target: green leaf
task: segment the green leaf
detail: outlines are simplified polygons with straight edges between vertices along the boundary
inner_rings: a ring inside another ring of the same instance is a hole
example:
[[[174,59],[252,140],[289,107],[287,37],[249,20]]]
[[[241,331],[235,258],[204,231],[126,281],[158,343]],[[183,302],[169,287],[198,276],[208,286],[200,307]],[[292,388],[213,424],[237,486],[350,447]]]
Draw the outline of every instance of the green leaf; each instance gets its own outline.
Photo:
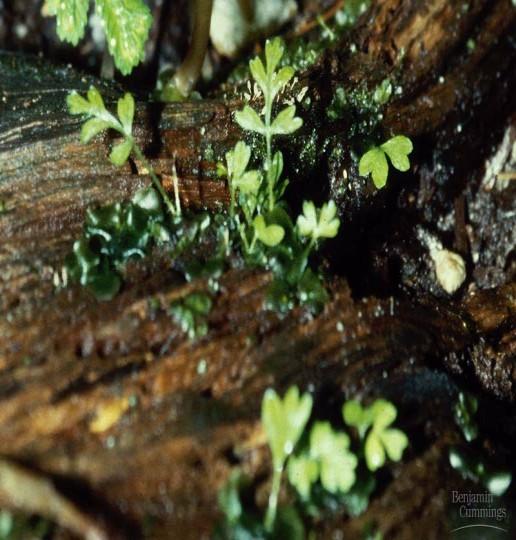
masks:
[[[108,47],[117,67],[123,75],[128,75],[137,64],[144,59],[144,46],[147,39],[152,21],[152,17],[149,9],[142,0],[96,0],[97,12],[104,22]]]
[[[127,160],[131,152],[133,144],[131,140],[124,140],[124,141],[114,146],[110,154],[109,158],[112,163],[117,166],[123,165]]]
[[[275,468],[281,469],[286,459],[293,451],[303,432],[312,410],[312,397],[307,393],[300,396],[298,388],[294,386],[289,388],[283,400],[277,394],[273,389],[269,389],[265,392],[262,402],[262,408],[261,417],[270,447]]]
[[[73,253],[77,264],[81,270],[80,281],[82,285],[86,285],[88,283],[90,272],[98,265],[99,261],[98,255],[92,251],[87,240],[83,238],[74,242],[73,247]]]
[[[402,172],[407,171],[410,167],[408,156],[413,150],[413,146],[411,141],[408,137],[401,135],[397,135],[381,145],[381,149],[388,155],[394,168]]]
[[[405,449],[408,445],[408,438],[401,430],[395,429],[386,429],[388,430],[381,431],[379,435],[388,457],[393,461],[399,461],[401,458]]]
[[[260,118],[256,111],[247,105],[246,105],[242,111],[237,111],[235,114],[235,119],[238,124],[245,130],[256,132],[261,134],[265,134],[265,126],[263,122]]]
[[[285,233],[285,229],[281,226],[276,224],[266,225],[265,219],[262,215],[258,215],[254,220],[253,223],[258,239],[266,245],[270,247],[273,247],[279,244],[283,240]]]
[[[282,135],[291,134],[302,126],[303,122],[301,118],[295,116],[296,109],[294,104],[283,109],[276,117],[273,122],[271,126],[271,132],[276,135]]]
[[[385,451],[381,441],[377,433],[373,431],[367,437],[364,449],[365,457],[367,466],[370,471],[374,471],[383,466],[385,462]]]
[[[382,430],[386,427],[390,425],[396,419],[397,413],[395,406],[391,403],[386,400],[382,399],[377,399],[371,407],[371,412],[373,419],[373,429],[377,429]]]
[[[273,100],[276,96],[292,78],[295,72],[293,68],[289,66],[285,66],[278,71],[273,74],[271,80],[270,87],[271,93],[271,97]]]
[[[73,115],[86,114],[90,114],[91,109],[91,105],[88,100],[83,97],[75,91],[71,91],[68,95],[66,99],[69,113]]]
[[[87,97],[89,104],[90,102],[90,107],[89,114],[93,115],[95,114],[99,114],[107,110],[106,109],[102,96],[98,90],[92,85],[87,92]]]
[[[207,317],[212,307],[212,300],[210,296],[203,292],[195,292],[182,299],[178,300],[172,303],[170,307],[169,312],[176,322],[180,325],[182,330],[187,333],[188,337],[192,339],[206,335],[208,331],[208,326]]]
[[[375,186],[379,189],[384,187],[386,183],[388,175],[388,163],[384,151],[380,148],[374,147],[362,156],[359,163],[359,173],[362,177],[371,174]]]
[[[150,187],[140,189],[136,192],[132,198],[132,202],[136,205],[145,210],[151,213],[161,212],[162,207],[161,204],[161,200],[160,196],[155,189]]]
[[[235,145],[234,149],[226,153],[226,159],[227,163],[228,175],[238,178],[238,177],[242,176],[249,162],[251,153],[250,147],[242,141],[240,141]]]
[[[277,37],[271,40],[267,40],[265,46],[266,70],[268,75],[271,76],[275,70],[281,59],[283,55],[284,51],[284,47],[283,40]]]
[[[112,120],[116,121],[108,112],[105,107],[102,97],[96,88],[92,86],[88,91],[86,98],[79,95],[76,91],[72,91],[67,97],[67,103],[70,114],[75,115],[82,114],[92,116],[96,116],[108,122]]]
[[[377,87],[373,95],[373,99],[377,104],[382,105],[388,102],[392,94],[392,84],[388,78],[382,81]]]
[[[298,216],[297,224],[299,231],[302,236],[312,236],[313,231],[315,231],[317,227],[317,214],[315,206],[312,201],[305,201],[303,204],[303,215]]]
[[[261,89],[264,94],[267,90],[267,77],[264,66],[260,58],[257,57],[249,61],[249,66],[251,74],[253,78],[257,83]]]
[[[56,17],[57,25],[57,34],[61,40],[76,45],[84,35],[87,19],[89,4],[89,0],[46,0],[43,9],[43,13]]]
[[[211,310],[213,303],[210,296],[204,293],[197,292],[191,294],[187,296],[184,302],[185,306],[187,307],[197,314],[202,315],[208,315]]]
[[[88,143],[91,139],[101,132],[109,128],[110,124],[107,122],[98,118],[91,118],[82,125],[81,132],[81,142],[84,144]]]
[[[129,93],[125,93],[123,97],[118,100],[117,109],[117,113],[126,135],[130,136],[132,132],[132,126],[134,115],[135,108],[135,104],[133,96]]]
[[[319,479],[319,469],[318,462],[305,454],[298,456],[291,456],[288,462],[287,472],[289,481],[296,489],[303,499],[308,499],[310,495],[311,486]]]
[[[283,169],[284,164],[282,152],[280,151],[276,151],[273,156],[272,160],[270,173],[273,184],[276,184],[281,176]]]
[[[345,433],[333,431],[329,422],[317,422],[312,429],[310,436],[310,456],[320,462],[320,476],[321,482],[324,488],[332,493],[342,492],[343,493],[348,492],[355,480],[355,469],[357,465],[357,459],[355,455],[349,451],[349,437]]]
[[[331,238],[335,237],[337,235],[340,224],[340,220],[337,216],[337,209],[333,199],[323,205],[320,211],[319,220],[317,230],[318,237]]]
[[[357,400],[350,400],[343,405],[342,412],[344,421],[347,425],[356,427],[361,438],[363,438],[367,430],[372,425],[372,416],[368,408],[363,408]]]
[[[309,236],[316,240],[320,238],[332,238],[337,235],[340,223],[338,217],[336,217],[337,211],[336,205],[332,200],[324,204],[320,210],[316,209],[313,201],[305,201],[303,204],[303,215],[298,216],[297,223],[299,231],[302,236]]]
[[[257,170],[252,170],[246,172],[234,182],[236,187],[244,194],[256,194],[258,191],[261,184],[261,178],[262,180],[261,172]]]

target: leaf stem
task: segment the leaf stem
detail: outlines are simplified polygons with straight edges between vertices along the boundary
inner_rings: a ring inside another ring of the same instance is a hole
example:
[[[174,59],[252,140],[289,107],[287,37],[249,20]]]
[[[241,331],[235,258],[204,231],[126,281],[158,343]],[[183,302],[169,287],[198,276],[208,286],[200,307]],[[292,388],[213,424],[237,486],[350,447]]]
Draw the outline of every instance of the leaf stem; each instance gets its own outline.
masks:
[[[270,90],[268,90],[264,97],[265,97],[265,122],[266,154],[265,166],[267,173],[269,208],[271,212],[274,208],[275,204],[274,195],[274,189],[272,173],[272,140],[271,125],[272,105],[272,101],[270,93]],[[269,88],[272,83],[273,82],[269,81]]]
[[[132,136],[129,137],[132,142],[133,151],[138,160],[141,161],[151,178],[154,185],[162,197],[170,213],[175,216],[180,214],[180,207],[175,207],[162,185],[153,168]],[[176,206],[177,204],[178,196],[177,179],[174,184],[174,189],[176,193]]]
[[[281,480],[284,466],[283,462],[279,467],[275,467],[273,473],[272,484],[271,491],[269,497],[267,510],[264,523],[266,531],[270,533],[273,531],[274,526],[276,518],[279,495],[281,484]]]

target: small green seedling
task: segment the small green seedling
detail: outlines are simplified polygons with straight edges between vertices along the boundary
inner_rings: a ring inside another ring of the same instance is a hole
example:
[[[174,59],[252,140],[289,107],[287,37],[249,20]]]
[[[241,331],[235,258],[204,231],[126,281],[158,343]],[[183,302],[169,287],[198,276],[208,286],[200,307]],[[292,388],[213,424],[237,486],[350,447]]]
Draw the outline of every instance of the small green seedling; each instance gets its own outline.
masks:
[[[410,162],[408,156],[413,151],[413,145],[409,138],[402,135],[398,135],[390,139],[381,145],[370,149],[361,158],[359,164],[359,175],[364,176],[371,174],[375,187],[379,189],[385,186],[387,181],[389,168],[386,155],[388,156],[393,167],[402,172],[408,171],[410,167]]]
[[[460,392],[458,396],[458,400],[454,407],[454,417],[457,424],[460,428],[467,442],[472,442],[478,435],[478,426],[474,418],[478,408],[478,401],[475,396],[468,393]]]
[[[396,420],[397,412],[395,406],[386,400],[378,399],[369,407],[363,408],[358,401],[354,400],[345,403],[342,411],[344,420],[347,424],[356,428],[361,439],[365,439],[364,449],[366,464],[369,470],[373,472],[383,466],[387,455],[392,461],[399,461],[408,443],[407,437],[401,430],[388,427]]]
[[[67,96],[67,103],[70,114],[75,115],[81,115],[89,119],[83,125],[81,131],[81,141],[85,144],[98,134],[110,129],[117,131],[123,137],[123,141],[114,146],[109,156],[112,163],[117,166],[124,165],[132,152],[144,166],[148,170],[155,187],[159,192],[172,215],[180,215],[181,211],[177,191],[177,185],[174,186],[176,191],[175,206],[170,200],[154,170],[147,160],[132,134],[132,130],[135,108],[134,98],[128,93],[118,100],[117,109],[118,118],[108,111],[101,95],[95,87],[90,87],[85,98],[74,91]]]
[[[298,456],[292,456],[289,460],[287,469],[289,481],[297,490],[303,499],[308,499],[313,485],[320,479],[323,488],[332,493],[347,493],[355,481],[355,471],[358,461],[356,457],[349,449],[350,439],[346,433],[334,431],[329,422],[316,422],[311,430],[309,451]]]
[[[147,39],[152,22],[152,16],[150,10],[142,0],[95,0],[96,13],[100,17],[106,36],[107,45],[117,67],[123,75],[128,75],[137,64],[143,60],[145,51],[144,46]],[[83,38],[88,18],[90,0],[46,0],[43,9],[43,13],[50,16],[55,16],[57,21],[57,33],[60,39],[75,45]]]
[[[272,455],[273,473],[272,486],[265,521],[265,529],[272,532],[276,518],[278,499],[282,475],[287,459],[293,452],[304,430],[310,416],[312,408],[312,397],[308,394],[299,395],[298,387],[291,387],[282,400],[273,389],[267,390],[263,398],[261,418]]]

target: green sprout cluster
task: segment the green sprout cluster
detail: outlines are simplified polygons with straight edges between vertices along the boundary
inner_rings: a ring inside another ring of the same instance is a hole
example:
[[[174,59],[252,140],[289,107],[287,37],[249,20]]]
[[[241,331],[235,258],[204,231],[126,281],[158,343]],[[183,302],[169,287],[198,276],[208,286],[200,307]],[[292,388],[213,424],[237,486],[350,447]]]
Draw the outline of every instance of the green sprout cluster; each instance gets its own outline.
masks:
[[[347,425],[356,429],[356,437],[335,428],[328,421],[315,421],[308,430],[314,399],[307,393],[300,395],[298,387],[290,387],[282,399],[273,389],[266,390],[262,403],[261,419],[272,457],[272,480],[266,513],[262,521],[254,514],[245,510],[238,492],[246,488],[244,478],[235,470],[228,483],[221,492],[220,503],[225,515],[225,521],[219,529],[219,538],[250,538],[269,539],[282,538],[305,539],[303,522],[295,505],[279,505],[279,496],[284,472],[297,495],[299,506],[314,514],[313,508],[325,498],[320,496],[326,494],[339,503],[346,506],[351,514],[359,513],[365,509],[369,495],[374,488],[374,478],[364,477],[363,467],[371,475],[384,465],[387,457],[394,461],[399,461],[408,444],[407,436],[399,429],[391,427],[396,417],[397,411],[393,404],[380,398],[367,407],[363,407],[355,400],[346,402],[342,409],[342,417]]]
[[[120,272],[124,264],[132,258],[143,258],[148,252],[150,245],[169,241],[170,236],[165,224],[165,217],[159,196],[153,188],[149,187],[138,191],[130,201],[122,203],[117,202],[100,208],[89,208],[86,213],[83,236],[74,243],[72,253],[66,258],[66,268],[71,279],[90,289],[99,300],[108,300],[118,293],[122,282]]]

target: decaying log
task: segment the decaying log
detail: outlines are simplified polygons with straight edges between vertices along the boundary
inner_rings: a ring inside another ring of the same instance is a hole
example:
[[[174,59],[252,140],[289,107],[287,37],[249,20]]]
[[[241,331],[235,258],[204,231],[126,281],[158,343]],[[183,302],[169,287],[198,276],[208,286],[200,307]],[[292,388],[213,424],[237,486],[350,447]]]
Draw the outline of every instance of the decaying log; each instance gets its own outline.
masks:
[[[258,480],[267,474],[270,459],[259,430],[260,400],[267,386],[281,391],[293,384],[312,391],[319,411],[337,411],[344,399],[383,396],[397,402],[401,424],[413,442],[404,462],[388,469],[385,487],[363,516],[351,520],[342,515],[316,526],[321,538],[330,538],[337,529],[354,539],[371,520],[390,538],[415,538],[427,524],[428,538],[443,538],[449,529],[446,513],[450,487],[464,485],[447,464],[447,448],[460,437],[450,411],[459,386],[464,384],[510,402],[516,398],[513,255],[514,183],[500,191],[491,186],[483,161],[492,154],[491,145],[514,145],[515,56],[510,39],[516,16],[510,0],[472,0],[464,11],[463,2],[387,0],[374,2],[355,31],[300,78],[299,87],[306,85],[314,106],[304,112],[305,128],[286,155],[291,157],[316,132],[317,157],[312,168],[296,171],[295,159],[289,161],[294,197],[334,195],[342,211],[342,237],[329,248],[328,259],[346,275],[330,282],[331,301],[315,319],[300,307],[283,317],[263,307],[270,274],[235,269],[222,276],[207,337],[190,343],[165,311],[170,302],[205,283],[184,284],[163,252],[131,265],[123,292],[114,300],[101,304],[77,286],[55,287],[62,263],[80,229],[86,206],[124,199],[150,180],[138,162],[117,170],[107,162],[110,135],[84,146],[78,142],[79,120],[66,114],[65,94],[95,84],[113,101],[122,89],[64,69],[51,69],[42,61],[0,53],[0,198],[7,210],[0,214],[0,453],[45,473],[80,506],[93,498],[101,518],[117,526],[119,538],[208,538],[218,514],[215,495],[235,464]],[[215,176],[215,163],[243,135],[232,120],[232,111],[242,106],[238,94],[233,101],[207,101],[173,105],[139,103],[137,135],[156,169],[165,176],[177,162],[184,205],[219,208],[227,199],[224,183]],[[415,141],[414,173],[406,180],[394,176],[387,189],[379,193],[357,175],[344,125],[327,121],[325,111],[336,87],[374,86],[389,75],[402,90],[389,103],[380,127],[385,134],[409,134]],[[416,236],[415,226],[430,230],[464,255],[475,278],[454,302],[436,287],[428,257]],[[516,434],[509,430],[499,448],[512,448]],[[512,160],[507,152],[491,176],[495,177]],[[486,222],[500,218],[499,230]],[[476,47],[469,51],[465,44],[473,38]],[[384,511],[396,501],[396,512]]]

